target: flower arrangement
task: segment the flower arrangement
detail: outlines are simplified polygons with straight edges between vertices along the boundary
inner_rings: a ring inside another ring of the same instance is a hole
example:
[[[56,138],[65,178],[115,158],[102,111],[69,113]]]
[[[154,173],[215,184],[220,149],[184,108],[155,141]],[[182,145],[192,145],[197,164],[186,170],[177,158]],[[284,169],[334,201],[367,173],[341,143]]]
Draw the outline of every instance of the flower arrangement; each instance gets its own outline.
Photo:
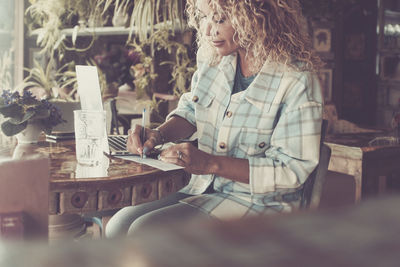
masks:
[[[46,100],[39,100],[33,96],[31,92],[26,89],[21,96],[18,91],[13,92],[10,90],[4,90],[0,99],[0,112],[4,117],[9,119],[2,123],[1,128],[4,134],[8,136],[12,136],[17,134],[24,130],[27,126],[28,122],[38,124],[43,131],[48,134],[51,133],[52,128],[57,125],[66,121],[62,118],[60,110],[55,106]]]

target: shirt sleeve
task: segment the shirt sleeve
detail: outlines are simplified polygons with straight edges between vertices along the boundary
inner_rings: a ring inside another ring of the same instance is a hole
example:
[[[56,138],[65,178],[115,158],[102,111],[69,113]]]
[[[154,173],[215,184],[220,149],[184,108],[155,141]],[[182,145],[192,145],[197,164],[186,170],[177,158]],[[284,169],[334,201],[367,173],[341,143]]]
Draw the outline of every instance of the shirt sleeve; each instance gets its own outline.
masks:
[[[265,152],[265,157],[248,157],[250,170],[249,180],[250,190],[252,194],[265,194],[269,192],[299,188],[303,184],[319,162],[319,158],[322,115],[322,101],[321,92],[319,84],[314,77],[308,84],[299,82],[289,91],[287,99],[282,104],[282,111],[277,119],[277,123],[273,131],[271,138],[270,146]]]
[[[167,115],[166,120],[167,120],[173,116],[179,116],[185,119],[190,123],[196,127],[195,111],[193,99],[193,93],[192,93],[194,89],[197,85],[199,81],[199,76],[200,76],[199,72],[200,66],[203,66],[202,62],[197,59],[197,64],[198,68],[197,69],[194,73],[192,77],[191,84],[191,91],[183,94],[180,98],[178,103],[177,108]]]

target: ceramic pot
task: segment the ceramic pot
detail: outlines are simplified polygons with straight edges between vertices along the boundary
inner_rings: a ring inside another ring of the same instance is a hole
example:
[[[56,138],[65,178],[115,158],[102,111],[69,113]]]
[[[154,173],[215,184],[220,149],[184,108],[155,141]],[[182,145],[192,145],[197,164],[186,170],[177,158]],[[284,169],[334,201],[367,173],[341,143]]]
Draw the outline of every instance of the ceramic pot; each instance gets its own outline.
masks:
[[[22,159],[27,158],[31,156],[36,154],[36,150],[38,147],[38,145],[29,143],[26,144],[22,143],[18,143],[14,149],[12,157],[14,159]]]
[[[16,137],[19,145],[20,144],[32,144],[37,143],[40,135],[42,131],[42,129],[39,124],[33,123],[28,123],[27,127],[21,132],[16,135]]]

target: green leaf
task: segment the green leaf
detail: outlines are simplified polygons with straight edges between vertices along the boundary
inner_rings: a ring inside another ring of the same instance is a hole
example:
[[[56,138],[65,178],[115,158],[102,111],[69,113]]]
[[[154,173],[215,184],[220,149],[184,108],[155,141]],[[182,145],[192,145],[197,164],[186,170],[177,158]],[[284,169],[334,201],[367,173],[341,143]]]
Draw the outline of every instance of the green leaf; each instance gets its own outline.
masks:
[[[17,121],[18,120],[12,119],[12,122],[11,120],[9,121],[15,124],[18,124],[23,123],[27,121],[32,118],[35,114],[35,110],[31,109],[29,111],[28,109],[21,119]]]
[[[22,107],[17,104],[13,103],[14,104],[0,106],[0,113],[4,115],[4,117],[20,118],[22,115],[23,110]]]
[[[14,124],[9,121],[6,121],[2,123],[1,128],[3,132],[6,136],[12,136],[16,134],[17,134],[25,129],[27,125],[27,122],[25,122],[21,124]]]

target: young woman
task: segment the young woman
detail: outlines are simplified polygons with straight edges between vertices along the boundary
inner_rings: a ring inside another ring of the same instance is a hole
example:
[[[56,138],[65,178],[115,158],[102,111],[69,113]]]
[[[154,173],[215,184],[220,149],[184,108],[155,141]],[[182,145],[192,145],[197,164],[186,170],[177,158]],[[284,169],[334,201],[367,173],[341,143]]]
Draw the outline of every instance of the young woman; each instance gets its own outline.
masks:
[[[234,219],[254,215],[260,215],[291,211],[299,206],[302,185],[318,163],[323,100],[315,71],[320,63],[310,50],[308,37],[302,25],[303,19],[299,0],[188,0],[187,9],[189,24],[197,29],[199,49],[197,57],[197,70],[192,79],[191,91],[182,96],[176,110],[169,114],[165,123],[155,129],[145,129],[147,139],[143,145],[140,141],[141,127],[137,125],[130,134],[128,145],[131,152],[148,154],[156,145],[187,138],[196,133],[198,141],[198,146],[183,142],[169,147],[161,153],[161,160],[183,166],[192,175],[189,184],[179,192],[164,199],[134,207],[125,208],[114,215],[107,226],[106,233],[109,237],[136,231],[141,227],[152,224],[200,217],[222,219]]]

